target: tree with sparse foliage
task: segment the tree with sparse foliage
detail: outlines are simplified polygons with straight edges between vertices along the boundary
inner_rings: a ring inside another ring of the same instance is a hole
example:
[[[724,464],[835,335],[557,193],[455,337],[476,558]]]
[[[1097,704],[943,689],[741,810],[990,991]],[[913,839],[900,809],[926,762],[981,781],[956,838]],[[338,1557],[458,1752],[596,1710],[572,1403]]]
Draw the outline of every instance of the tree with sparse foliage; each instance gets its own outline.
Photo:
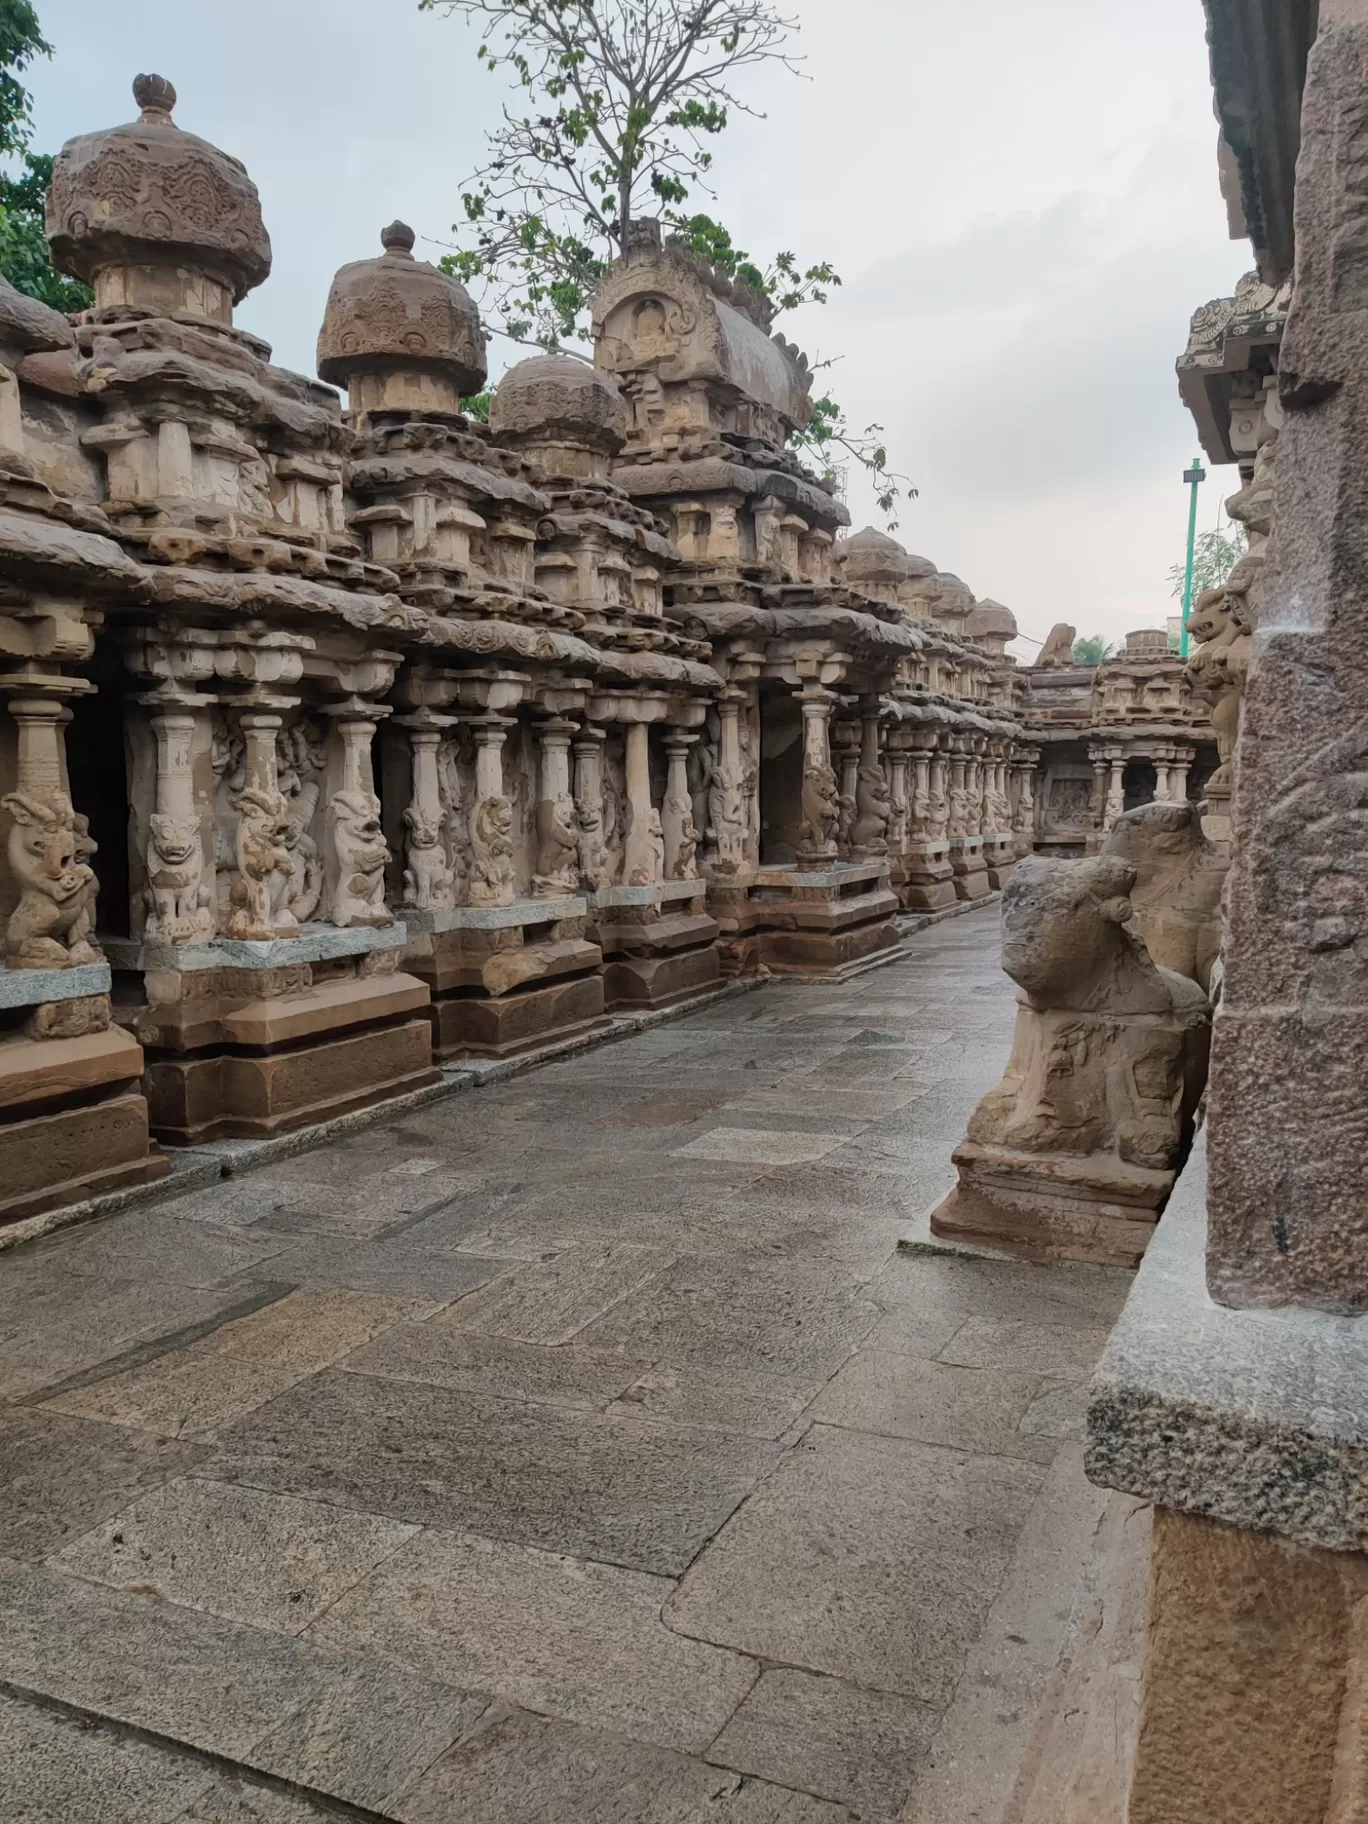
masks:
[[[31,96],[20,78],[36,57],[51,55],[51,46],[42,36],[37,15],[29,0],[0,0],[0,156],[17,163],[17,169],[0,173],[0,272],[19,290],[67,313],[84,309],[93,301],[90,288],[57,272],[52,264],[44,226],[47,193],[51,180],[53,157],[31,152]]]
[[[1247,537],[1243,525],[1219,522],[1214,529],[1198,535],[1194,543],[1192,579],[1192,601],[1196,601],[1203,590],[1223,584],[1248,548]],[[1177,599],[1183,598],[1186,584],[1186,560],[1170,567],[1171,596]]]
[[[1075,639],[1072,649],[1072,658],[1075,665],[1095,667],[1103,663],[1113,652],[1113,644],[1100,635],[1082,636]]]
[[[690,251],[764,295],[776,313],[825,299],[841,278],[827,261],[804,266],[787,250],[767,262],[755,261],[714,217],[685,206],[707,182],[713,158],[709,143],[724,130],[733,110],[754,113],[733,87],[738,72],[771,61],[798,68],[786,46],[795,25],[766,0],[419,0],[420,9],[460,15],[483,31],[476,55],[487,69],[510,76],[524,100],[489,137],[488,155],[461,192],[464,221],[452,226],[461,243],[439,263],[478,291],[494,330],[514,340],[553,350],[588,338],[587,307],[598,283],[624,249],[630,224],[648,214],[658,217]],[[812,427],[795,441],[829,471],[842,453],[869,472],[884,512],[890,512],[905,480],[889,471],[881,426],[855,432],[833,399],[817,401]]]

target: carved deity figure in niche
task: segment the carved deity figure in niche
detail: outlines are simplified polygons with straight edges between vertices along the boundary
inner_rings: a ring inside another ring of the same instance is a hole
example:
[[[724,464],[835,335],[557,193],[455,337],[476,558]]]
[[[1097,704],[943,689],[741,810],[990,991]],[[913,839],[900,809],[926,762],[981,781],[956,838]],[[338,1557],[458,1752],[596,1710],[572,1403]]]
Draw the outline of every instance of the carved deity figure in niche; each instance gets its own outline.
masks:
[[[1027,1253],[1119,1262],[1138,1259],[1187,1153],[1197,1103],[1205,1082],[1210,1012],[1206,994],[1196,981],[1155,964],[1136,930],[1130,893],[1136,884],[1136,868],[1117,856],[1075,861],[1025,857],[1002,892],[1003,967],[1020,989],[1012,1054],[1001,1083],[981,1100],[955,1153],[958,1186],[931,1217],[936,1233],[991,1236]]]
[[[947,803],[947,833],[952,838],[962,838],[968,834],[969,812],[969,795],[961,779],[952,774]]]
[[[21,895],[6,924],[5,961],[11,968],[64,968],[100,960],[90,938],[97,881],[82,852],[93,853],[94,845],[77,833],[75,814],[69,798],[59,789],[43,794],[21,790],[7,795],[0,803],[13,819],[7,845],[7,862]]]
[[[495,795],[477,801],[471,820],[471,843],[470,900],[473,905],[498,905],[512,902],[514,887],[513,842],[514,808],[507,796]]]
[[[461,775],[459,737],[453,737],[442,742],[438,752],[439,800],[442,808],[444,845],[452,880],[452,904],[462,903],[469,874],[469,851],[465,796]]]
[[[277,877],[288,878],[291,860],[284,838],[289,816],[288,805],[282,792],[245,785],[232,802],[237,818],[235,841],[236,876],[230,888],[231,915],[228,922],[229,935],[240,940],[267,941],[278,934],[273,920],[272,887]],[[281,935],[292,935],[298,924],[290,917]]]
[[[943,766],[933,761],[929,769],[925,819],[925,828],[928,839],[938,841],[946,837],[948,830],[948,799],[946,793]]]
[[[892,805],[887,778],[881,765],[861,764],[857,775],[856,814],[851,827],[851,840],[854,846],[872,854],[885,852],[888,825],[892,814]]]
[[[153,813],[149,821],[149,835],[146,850],[146,938],[181,943],[212,937],[215,927],[212,884],[206,874],[198,819]]]
[[[838,782],[833,768],[827,763],[804,768],[801,795],[800,848],[809,854],[830,855],[842,808]]]
[[[313,829],[326,761],[326,742],[321,730],[303,718],[288,729],[282,730],[277,742],[278,783],[290,809],[283,840],[291,859],[288,873],[273,890],[273,902],[300,925],[315,915],[323,892],[323,867]]]
[[[576,872],[580,838],[573,799],[568,795],[539,800],[535,815],[536,863],[532,888],[534,897],[553,897],[573,892],[577,884]]]
[[[340,927],[355,925],[385,926],[393,921],[384,899],[385,871],[391,856],[380,825],[381,805],[374,793],[363,789],[335,792],[329,802],[327,813],[330,838],[337,866],[337,884],[330,913],[332,922]]]
[[[604,841],[604,821],[602,804],[586,798],[576,803],[575,814],[578,837],[578,865],[583,882],[594,892],[604,891],[612,885],[612,865]]]

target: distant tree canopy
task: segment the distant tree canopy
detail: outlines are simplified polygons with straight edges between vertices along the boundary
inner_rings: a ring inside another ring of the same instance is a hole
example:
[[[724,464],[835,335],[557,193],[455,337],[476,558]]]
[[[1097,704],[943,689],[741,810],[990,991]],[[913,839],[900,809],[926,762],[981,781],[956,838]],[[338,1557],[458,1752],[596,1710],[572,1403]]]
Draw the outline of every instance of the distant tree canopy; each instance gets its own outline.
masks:
[[[32,131],[31,96],[20,78],[36,57],[51,55],[51,47],[41,34],[38,18],[29,0],[0,0],[0,156],[10,161],[10,170],[0,173],[0,272],[19,290],[67,313],[83,310],[93,301],[89,287],[58,273],[52,265],[44,227],[46,196],[51,180],[53,157],[30,151]]]
[[[1198,535],[1195,541],[1192,580],[1192,599],[1194,603],[1204,589],[1216,587],[1225,582],[1235,565],[1248,548],[1247,536],[1242,525],[1226,521],[1223,526],[1219,521],[1216,528]],[[1186,579],[1186,559],[1170,567],[1171,594],[1176,600],[1183,597]]]
[[[710,215],[685,207],[696,189],[706,189],[713,158],[709,142],[725,130],[732,111],[752,112],[733,87],[738,71],[771,61],[798,68],[786,46],[796,25],[766,0],[419,0],[420,9],[459,15],[483,29],[477,57],[490,71],[504,71],[524,97],[522,114],[505,107],[502,125],[489,135],[485,161],[466,181],[461,197],[464,219],[451,230],[462,242],[439,262],[446,271],[477,288],[492,328],[514,340],[553,350],[588,338],[588,303],[603,274],[622,253],[632,221],[656,215],[695,253],[764,295],[778,313],[825,299],[842,280],[828,261],[804,265],[788,250],[763,263],[735,245],[728,229]],[[881,426],[855,431],[837,402],[827,395],[815,403],[812,426],[794,441],[830,474],[842,454],[864,467],[887,516],[901,492],[916,493],[889,469]]]
[[[1113,643],[1100,635],[1080,636],[1073,642],[1072,653],[1073,662],[1079,666],[1096,666],[1102,664],[1111,654],[1114,649]]]

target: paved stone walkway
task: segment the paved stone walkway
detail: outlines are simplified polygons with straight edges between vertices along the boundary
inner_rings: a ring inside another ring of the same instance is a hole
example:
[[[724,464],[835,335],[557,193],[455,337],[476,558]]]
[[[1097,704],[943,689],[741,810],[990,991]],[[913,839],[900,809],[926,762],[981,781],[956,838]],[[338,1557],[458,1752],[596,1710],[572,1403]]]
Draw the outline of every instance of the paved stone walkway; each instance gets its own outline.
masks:
[[[990,909],[921,933],[903,960],[843,987],[769,986],[627,1040],[386,1122],[316,1152],[0,1256],[0,1820],[97,1824],[311,1824],[336,1815],[437,1824],[844,1824],[902,1816],[919,1824],[999,1824],[1103,1504],[1082,1479],[1077,1441],[1084,1382],[1126,1293],[1126,1274],[894,1253],[897,1229],[948,1185],[948,1151],[1006,1055],[1013,1007]]]

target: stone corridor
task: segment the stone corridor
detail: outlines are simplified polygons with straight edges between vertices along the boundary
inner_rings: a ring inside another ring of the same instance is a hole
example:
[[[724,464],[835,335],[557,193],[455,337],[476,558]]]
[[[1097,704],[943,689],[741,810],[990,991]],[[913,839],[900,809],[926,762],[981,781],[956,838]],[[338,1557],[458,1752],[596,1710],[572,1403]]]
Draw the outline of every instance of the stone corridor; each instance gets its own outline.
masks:
[[[1126,1293],[1128,1274],[895,1251],[899,1231],[946,1189],[968,1111],[1001,1072],[1014,1006],[997,961],[997,912],[988,908],[920,933],[900,961],[839,988],[771,984],[630,1038],[371,1126],[344,1141],[0,1255],[0,1762],[0,1820],[86,1824],[394,1819],[413,1824],[822,1824],[903,1818],[922,1824],[1000,1824],[1105,1502],[1079,1468],[1083,1386]]]

